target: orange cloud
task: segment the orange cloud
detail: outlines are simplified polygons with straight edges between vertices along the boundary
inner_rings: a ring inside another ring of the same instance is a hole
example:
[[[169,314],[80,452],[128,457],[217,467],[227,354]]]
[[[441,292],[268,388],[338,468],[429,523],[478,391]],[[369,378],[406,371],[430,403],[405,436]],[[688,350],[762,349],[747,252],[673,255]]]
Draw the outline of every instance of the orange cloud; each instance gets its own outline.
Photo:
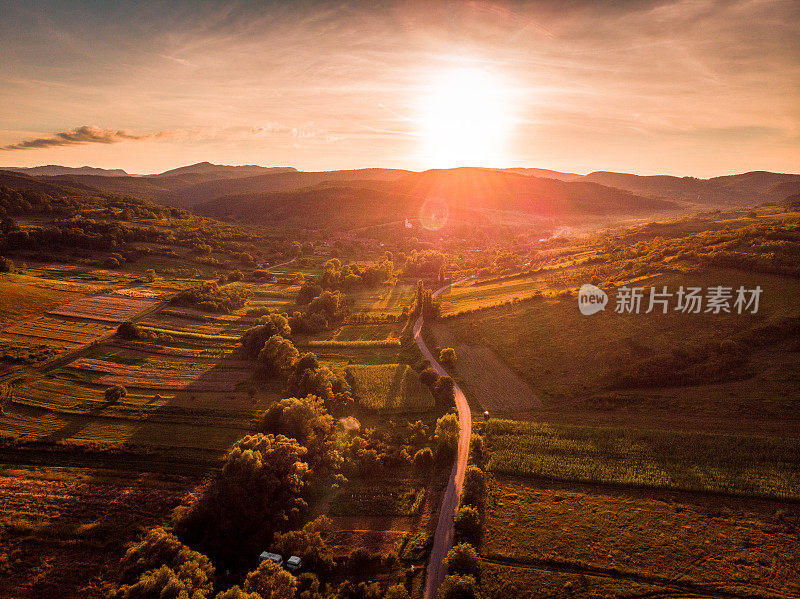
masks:
[[[79,127],[55,133],[51,136],[20,141],[2,147],[3,150],[20,150],[46,148],[96,143],[101,144],[112,144],[132,140],[137,141],[159,139],[172,139],[176,136],[176,131],[163,131],[141,134],[126,130],[105,129],[88,125]]]

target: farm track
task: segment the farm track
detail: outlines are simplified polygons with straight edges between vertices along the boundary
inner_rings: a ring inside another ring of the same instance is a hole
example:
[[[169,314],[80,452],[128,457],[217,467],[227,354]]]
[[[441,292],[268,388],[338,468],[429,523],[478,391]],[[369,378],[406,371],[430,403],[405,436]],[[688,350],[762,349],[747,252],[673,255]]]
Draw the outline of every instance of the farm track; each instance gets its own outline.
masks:
[[[672,578],[649,575],[564,561],[527,559],[521,560],[498,556],[480,556],[483,561],[503,566],[507,566],[558,573],[577,574],[616,580],[621,580],[662,587],[683,596],[723,598],[728,599],[788,599],[788,595],[766,591],[766,594],[754,592],[736,592],[717,589],[711,586],[698,583],[678,581]]]
[[[467,463],[472,426],[470,409],[466,397],[457,383],[454,388],[456,406],[458,411],[460,428],[457,452],[448,483],[440,508],[439,517],[427,568],[424,595],[425,599],[435,599],[439,588],[444,579],[446,571],[443,561],[452,547],[454,538],[454,517],[456,508],[459,502]],[[441,377],[448,374],[444,368],[434,357],[425,343],[422,334],[423,318],[421,315],[414,324],[414,339],[423,355]],[[434,292],[433,297],[437,296],[448,288],[468,278],[447,285]]]

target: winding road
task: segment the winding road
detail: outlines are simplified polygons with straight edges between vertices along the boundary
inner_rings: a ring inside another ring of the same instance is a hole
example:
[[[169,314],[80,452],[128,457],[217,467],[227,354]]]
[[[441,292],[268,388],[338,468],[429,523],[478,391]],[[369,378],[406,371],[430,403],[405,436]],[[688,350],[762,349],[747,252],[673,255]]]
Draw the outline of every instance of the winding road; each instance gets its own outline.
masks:
[[[457,384],[454,389],[456,406],[458,411],[460,430],[457,454],[450,475],[446,491],[441,505],[438,522],[426,574],[425,599],[435,599],[439,588],[445,577],[446,569],[443,562],[453,545],[454,535],[454,515],[460,499],[468,457],[471,432],[471,414],[467,399]],[[414,339],[421,352],[441,377],[448,374],[426,345],[421,334],[424,317],[420,316],[414,324]],[[472,277],[467,277],[439,289],[433,294],[434,298],[450,287]]]

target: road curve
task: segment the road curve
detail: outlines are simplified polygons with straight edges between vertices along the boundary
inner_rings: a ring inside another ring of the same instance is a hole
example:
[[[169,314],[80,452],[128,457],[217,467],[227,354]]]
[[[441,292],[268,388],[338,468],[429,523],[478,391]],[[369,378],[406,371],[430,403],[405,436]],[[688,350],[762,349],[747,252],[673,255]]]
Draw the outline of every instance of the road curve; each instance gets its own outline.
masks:
[[[457,384],[454,389],[456,406],[458,411],[460,430],[457,454],[453,465],[445,494],[440,508],[439,517],[426,573],[425,599],[435,599],[439,588],[445,577],[446,569],[443,562],[453,545],[454,535],[454,515],[460,499],[468,457],[471,432],[471,413],[465,395]],[[447,372],[433,355],[426,345],[421,334],[423,318],[421,315],[414,324],[414,339],[423,355],[440,376],[448,375]],[[447,285],[434,292],[434,298],[452,285]]]

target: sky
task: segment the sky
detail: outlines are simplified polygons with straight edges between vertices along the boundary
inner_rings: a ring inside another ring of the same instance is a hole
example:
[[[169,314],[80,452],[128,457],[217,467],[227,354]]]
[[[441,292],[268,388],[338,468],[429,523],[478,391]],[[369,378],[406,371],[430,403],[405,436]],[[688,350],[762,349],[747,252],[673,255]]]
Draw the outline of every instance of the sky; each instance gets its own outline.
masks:
[[[131,173],[153,173],[196,162],[293,166],[303,170],[384,167],[418,170],[453,166],[534,167],[581,173],[599,170],[706,177],[755,170],[800,173],[800,1],[754,0],[485,2],[481,1],[315,2],[13,2],[0,2],[0,166],[56,165],[122,168]]]

